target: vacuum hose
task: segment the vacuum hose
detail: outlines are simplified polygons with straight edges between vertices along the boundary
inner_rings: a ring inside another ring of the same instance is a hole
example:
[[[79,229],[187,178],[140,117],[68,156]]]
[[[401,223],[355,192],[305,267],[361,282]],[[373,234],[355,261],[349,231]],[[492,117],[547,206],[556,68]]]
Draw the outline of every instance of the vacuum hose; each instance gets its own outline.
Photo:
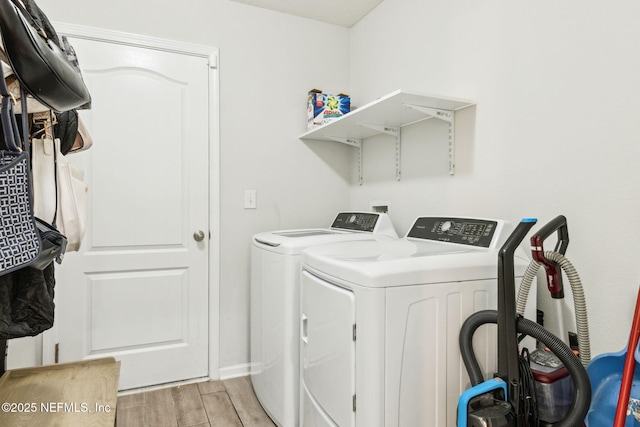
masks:
[[[590,351],[590,344],[587,312],[584,292],[580,278],[576,270],[569,260],[560,253],[552,251],[544,251],[545,258],[558,264],[566,274],[570,284],[572,291],[578,339],[578,347],[580,360],[583,365],[587,366],[591,360]],[[516,313],[524,317],[527,298],[532,283],[537,274],[540,264],[534,260],[529,265],[525,272],[521,283],[518,292],[516,304]]]
[[[561,340],[538,324],[518,315],[517,322],[517,331],[535,338],[545,344],[562,362],[569,372],[573,385],[574,391],[570,409],[563,419],[554,424],[554,427],[574,427],[582,425],[589,409],[591,401],[591,384],[587,373],[583,365],[570,348]],[[492,323],[497,324],[498,314],[497,310],[484,310],[472,314],[464,323],[461,329],[459,339],[461,354],[473,387],[484,381],[483,375],[472,346],[472,338],[477,328],[486,323]]]

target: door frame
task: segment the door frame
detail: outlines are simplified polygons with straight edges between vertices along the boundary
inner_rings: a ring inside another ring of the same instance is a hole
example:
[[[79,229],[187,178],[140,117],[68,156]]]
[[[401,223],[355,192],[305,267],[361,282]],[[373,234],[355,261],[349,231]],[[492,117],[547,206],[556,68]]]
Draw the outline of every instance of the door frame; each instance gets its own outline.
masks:
[[[61,35],[82,39],[120,44],[208,58],[209,66],[209,180],[209,269],[208,283],[209,303],[208,323],[209,327],[208,342],[208,377],[216,381],[220,377],[219,354],[219,323],[220,235],[220,153],[219,49],[214,47],[188,43],[135,34],[57,22],[52,22],[57,32]],[[57,328],[54,322],[54,326],[43,334],[42,349],[42,364],[54,364],[56,358]],[[83,58],[78,58],[81,65]]]

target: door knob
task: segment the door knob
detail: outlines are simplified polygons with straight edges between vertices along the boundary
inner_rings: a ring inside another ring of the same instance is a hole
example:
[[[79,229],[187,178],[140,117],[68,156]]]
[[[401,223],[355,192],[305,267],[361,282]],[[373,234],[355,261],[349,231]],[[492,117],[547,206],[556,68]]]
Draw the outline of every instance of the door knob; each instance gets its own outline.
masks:
[[[205,236],[205,235],[204,231],[200,230],[194,232],[193,235],[194,240],[199,242],[203,240]]]

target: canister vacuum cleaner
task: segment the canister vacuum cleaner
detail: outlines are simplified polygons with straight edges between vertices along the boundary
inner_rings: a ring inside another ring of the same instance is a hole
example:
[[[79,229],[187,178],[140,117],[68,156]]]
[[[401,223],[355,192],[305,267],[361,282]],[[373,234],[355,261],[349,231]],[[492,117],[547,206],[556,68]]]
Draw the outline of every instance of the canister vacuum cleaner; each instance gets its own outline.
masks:
[[[572,387],[571,401],[567,412],[557,421],[549,425],[557,427],[582,427],[591,402],[591,387],[588,375],[580,360],[565,342],[539,325],[517,314],[514,271],[514,253],[530,229],[536,224],[537,220],[532,218],[522,220],[500,250],[498,262],[498,309],[479,311],[470,316],[463,325],[460,332],[460,348],[463,360],[473,386],[461,395],[458,404],[458,427],[540,427],[535,379],[530,367],[531,356],[525,351],[520,355],[518,345],[519,339],[528,335],[543,343],[568,371]],[[497,323],[498,336],[497,371],[493,379],[485,380],[472,348],[472,337],[477,328],[488,323]],[[539,240],[535,250],[542,250],[541,240],[556,230],[561,222],[558,217],[542,230],[546,236]],[[558,246],[563,244],[560,230]],[[554,285],[560,285],[556,273]],[[547,268],[548,275],[553,273]]]
[[[586,368],[591,359],[586,303],[581,281],[574,267],[565,256],[569,241],[569,236],[566,218],[560,215],[548,223],[530,238],[533,259],[524,275],[520,285],[516,302],[516,313],[523,315],[530,286],[540,267],[544,267],[547,285],[551,298],[551,310],[555,309],[555,317],[558,324],[555,334],[574,350],[578,349],[578,355],[582,365]],[[571,380],[567,370],[553,353],[539,348],[531,353],[530,362],[535,384],[539,418],[541,427],[550,426],[560,420],[568,410],[571,402],[572,388]],[[563,312],[564,290],[562,272],[566,273],[573,297],[577,333],[574,340],[565,323]],[[544,251],[543,241],[557,231],[557,241],[554,251]]]

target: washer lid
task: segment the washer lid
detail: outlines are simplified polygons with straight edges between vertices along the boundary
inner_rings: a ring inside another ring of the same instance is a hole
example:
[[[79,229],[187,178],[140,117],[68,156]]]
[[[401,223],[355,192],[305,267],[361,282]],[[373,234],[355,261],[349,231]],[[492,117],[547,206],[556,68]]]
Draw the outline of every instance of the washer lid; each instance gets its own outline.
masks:
[[[336,281],[369,287],[390,287],[489,279],[497,279],[497,270],[498,250],[432,241],[423,241],[404,238],[387,241],[372,239],[360,241],[335,243],[309,248],[302,252],[303,268],[313,273]],[[529,262],[523,251],[518,251],[515,262],[515,276],[522,276]]]
[[[273,234],[279,236],[283,236],[291,238],[296,238],[313,236],[317,236],[331,234],[341,234],[340,232],[333,230],[325,230],[323,229],[315,230],[293,230],[277,232],[273,232]]]
[[[288,230],[260,233],[253,236],[252,240],[252,244],[263,249],[284,254],[300,254],[302,250],[312,245],[342,241],[353,236],[358,236],[361,234],[351,232],[339,231],[328,229],[303,229],[299,230]],[[363,235],[362,238],[368,238],[368,235]]]
[[[373,236],[381,236],[389,239],[398,237],[387,214],[366,212],[342,212],[337,214],[330,228],[284,230],[260,233],[253,236],[252,242],[255,246],[278,253],[295,255],[300,254],[302,250],[308,247],[323,244],[348,240],[360,240],[369,239]]]

